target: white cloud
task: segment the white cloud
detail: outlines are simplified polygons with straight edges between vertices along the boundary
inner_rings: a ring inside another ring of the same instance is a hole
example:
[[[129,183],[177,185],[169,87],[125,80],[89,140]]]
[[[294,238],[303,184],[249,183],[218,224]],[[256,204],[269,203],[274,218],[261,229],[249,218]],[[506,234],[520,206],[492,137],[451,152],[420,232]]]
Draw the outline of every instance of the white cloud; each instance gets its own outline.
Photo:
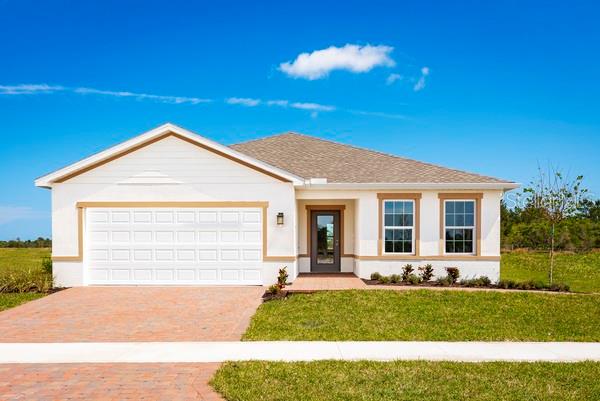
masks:
[[[347,44],[342,47],[331,46],[328,48],[298,55],[294,61],[288,61],[280,64],[279,69],[291,77],[313,80],[326,77],[332,70],[346,70],[356,73],[362,73],[367,72],[378,66],[393,67],[395,64],[394,60],[390,58],[389,54],[393,51],[393,47],[381,45],[375,46],[367,45],[363,46]]]
[[[261,103],[260,99],[249,98],[231,97],[225,100],[228,104],[241,105],[249,107],[253,107],[257,106]]]
[[[29,207],[2,206],[0,206],[0,224],[4,224],[15,221],[22,220],[40,219],[49,217],[49,213],[44,212],[35,210]]]
[[[368,116],[379,117],[383,118],[396,119],[400,119],[404,120],[409,118],[405,115],[399,114],[388,113],[382,112],[372,111],[354,110],[346,110],[349,112],[353,114]]]
[[[425,67],[421,68],[421,75],[413,87],[414,91],[420,91],[425,88],[426,82],[426,77],[430,75],[430,70],[428,67]]]
[[[207,99],[192,97],[168,96],[122,91],[114,91],[94,89],[94,88],[79,87],[72,90],[76,93],[85,94],[104,95],[118,97],[130,97],[139,100],[151,100],[163,103],[178,104],[182,104],[186,103],[195,104],[211,102],[211,100]]]
[[[61,86],[53,86],[45,84],[21,84],[17,85],[0,85],[0,95],[22,95],[44,93],[50,93],[65,89]]]
[[[387,77],[386,82],[387,85],[391,85],[397,81],[403,79],[402,75],[396,73],[392,73]]]
[[[298,102],[290,103],[290,107],[303,110],[318,111],[333,111],[337,108],[333,107],[335,106],[317,104],[317,103]]]

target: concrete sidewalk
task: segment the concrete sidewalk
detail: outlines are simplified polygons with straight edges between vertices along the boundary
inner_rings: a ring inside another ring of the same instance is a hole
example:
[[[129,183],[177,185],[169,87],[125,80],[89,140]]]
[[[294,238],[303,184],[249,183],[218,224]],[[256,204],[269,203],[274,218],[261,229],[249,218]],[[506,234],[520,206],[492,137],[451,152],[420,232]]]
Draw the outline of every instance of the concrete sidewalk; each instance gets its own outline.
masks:
[[[15,363],[195,363],[254,360],[286,361],[341,360],[376,360],[380,361],[403,360],[457,361],[471,362],[494,361],[550,361],[555,362],[600,361],[600,343],[562,342],[408,342],[398,341],[380,342],[370,341],[366,342],[288,341],[242,342],[149,342],[69,343],[0,343],[0,364]]]

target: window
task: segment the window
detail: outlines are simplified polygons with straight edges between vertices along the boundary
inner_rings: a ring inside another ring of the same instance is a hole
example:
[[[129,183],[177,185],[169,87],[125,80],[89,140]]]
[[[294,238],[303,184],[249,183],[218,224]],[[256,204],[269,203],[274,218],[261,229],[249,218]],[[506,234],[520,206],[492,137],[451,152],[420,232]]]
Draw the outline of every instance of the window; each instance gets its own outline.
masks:
[[[384,221],[383,226],[384,234],[384,253],[413,253],[414,225],[414,200],[384,200]]]
[[[445,253],[474,253],[475,208],[475,200],[445,200]]]

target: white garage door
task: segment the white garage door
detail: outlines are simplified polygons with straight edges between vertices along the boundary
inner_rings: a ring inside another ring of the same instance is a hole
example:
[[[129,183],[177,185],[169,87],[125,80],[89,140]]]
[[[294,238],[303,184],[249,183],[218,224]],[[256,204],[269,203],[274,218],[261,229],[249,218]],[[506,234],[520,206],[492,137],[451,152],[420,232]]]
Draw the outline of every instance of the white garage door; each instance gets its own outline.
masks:
[[[257,208],[90,208],[86,212],[86,234],[85,245],[86,283],[93,284],[261,284],[262,236],[262,210]]]

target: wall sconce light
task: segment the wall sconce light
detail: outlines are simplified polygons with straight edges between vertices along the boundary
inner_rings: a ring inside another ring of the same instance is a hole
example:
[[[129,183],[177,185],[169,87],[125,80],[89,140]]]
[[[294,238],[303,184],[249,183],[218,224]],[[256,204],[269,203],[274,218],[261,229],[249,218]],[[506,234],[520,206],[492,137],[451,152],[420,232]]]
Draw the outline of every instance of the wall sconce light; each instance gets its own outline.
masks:
[[[277,225],[283,225],[284,223],[284,214],[283,212],[279,212],[277,215]]]

